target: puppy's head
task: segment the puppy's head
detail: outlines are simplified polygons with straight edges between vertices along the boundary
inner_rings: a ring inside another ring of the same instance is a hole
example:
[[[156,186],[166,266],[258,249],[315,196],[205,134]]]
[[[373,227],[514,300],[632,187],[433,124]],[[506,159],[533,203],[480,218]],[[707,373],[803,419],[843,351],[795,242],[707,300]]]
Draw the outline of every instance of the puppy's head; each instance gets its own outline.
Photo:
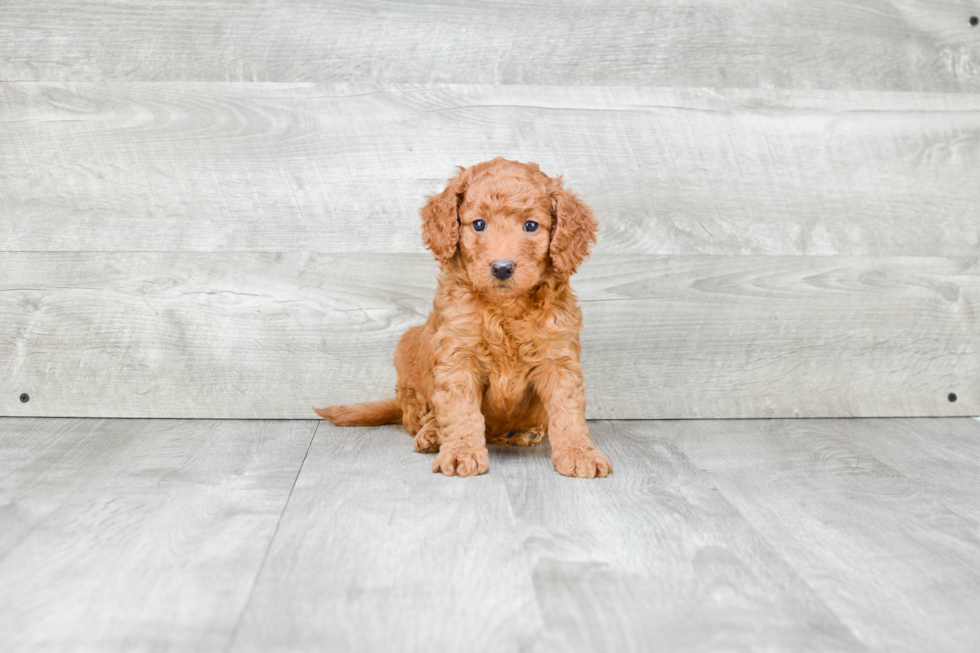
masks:
[[[559,276],[568,278],[585,258],[594,242],[597,225],[590,208],[573,193],[563,188],[561,177],[549,178],[533,163],[524,164],[499,158],[467,168],[460,168],[442,193],[430,196],[421,210],[423,222],[423,241],[442,264],[457,258],[471,284],[486,295],[503,297],[514,296],[532,289],[549,269]]]

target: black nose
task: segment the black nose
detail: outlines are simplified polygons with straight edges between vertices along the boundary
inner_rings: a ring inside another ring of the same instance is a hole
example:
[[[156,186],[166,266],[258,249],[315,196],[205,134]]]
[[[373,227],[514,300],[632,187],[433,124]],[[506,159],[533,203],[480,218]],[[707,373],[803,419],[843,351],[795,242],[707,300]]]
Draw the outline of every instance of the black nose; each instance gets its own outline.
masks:
[[[509,260],[504,261],[494,261],[491,266],[493,276],[500,280],[505,280],[512,276],[516,267],[514,262]]]

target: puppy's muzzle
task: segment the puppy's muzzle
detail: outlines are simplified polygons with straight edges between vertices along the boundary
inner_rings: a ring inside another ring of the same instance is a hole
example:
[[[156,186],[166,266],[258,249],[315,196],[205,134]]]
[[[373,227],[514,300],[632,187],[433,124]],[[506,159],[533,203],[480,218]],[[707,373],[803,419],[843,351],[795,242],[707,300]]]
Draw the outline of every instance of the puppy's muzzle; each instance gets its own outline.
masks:
[[[491,265],[491,270],[494,277],[500,280],[506,280],[512,276],[516,268],[515,262],[509,260],[503,261],[498,260],[493,262]]]

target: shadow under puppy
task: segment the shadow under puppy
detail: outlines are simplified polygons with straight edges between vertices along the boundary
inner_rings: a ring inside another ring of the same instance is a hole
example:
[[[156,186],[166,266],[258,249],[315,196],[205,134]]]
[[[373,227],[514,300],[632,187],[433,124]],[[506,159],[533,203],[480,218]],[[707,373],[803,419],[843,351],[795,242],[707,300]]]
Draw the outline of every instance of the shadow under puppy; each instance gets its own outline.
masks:
[[[433,310],[426,323],[405,332],[394,354],[398,378],[395,399],[313,410],[337,425],[375,425],[401,422],[414,438],[418,452],[437,452],[432,471],[463,477],[487,472],[489,464],[486,442],[530,446],[550,435],[555,470],[570,477],[604,477],[614,470],[609,460],[592,444],[585,418],[585,398],[580,362],[581,313],[568,281],[595,241],[596,223],[590,209],[562,185],[562,178],[549,178],[536,166],[498,158],[460,170],[441,193],[430,196],[421,211],[424,243],[441,264]]]

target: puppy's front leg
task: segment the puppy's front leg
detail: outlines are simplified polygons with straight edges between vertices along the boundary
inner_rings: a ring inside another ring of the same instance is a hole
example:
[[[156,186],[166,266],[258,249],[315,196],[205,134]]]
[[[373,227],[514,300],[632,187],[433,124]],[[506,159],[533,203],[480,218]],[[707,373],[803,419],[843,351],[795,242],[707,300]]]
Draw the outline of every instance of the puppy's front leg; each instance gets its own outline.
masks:
[[[485,441],[485,421],[481,411],[482,387],[475,369],[471,370],[465,363],[455,361],[453,366],[439,366],[435,371],[435,391],[432,400],[440,433],[440,449],[433,462],[433,472],[441,472],[448,476],[458,475],[462,477],[486,473],[490,464]]]
[[[551,441],[553,462],[556,470],[563,475],[585,478],[604,477],[613,472],[612,463],[592,444],[585,417],[585,397],[581,369],[574,351],[569,351],[560,356],[549,359],[535,379],[535,384],[548,415],[548,433]]]

